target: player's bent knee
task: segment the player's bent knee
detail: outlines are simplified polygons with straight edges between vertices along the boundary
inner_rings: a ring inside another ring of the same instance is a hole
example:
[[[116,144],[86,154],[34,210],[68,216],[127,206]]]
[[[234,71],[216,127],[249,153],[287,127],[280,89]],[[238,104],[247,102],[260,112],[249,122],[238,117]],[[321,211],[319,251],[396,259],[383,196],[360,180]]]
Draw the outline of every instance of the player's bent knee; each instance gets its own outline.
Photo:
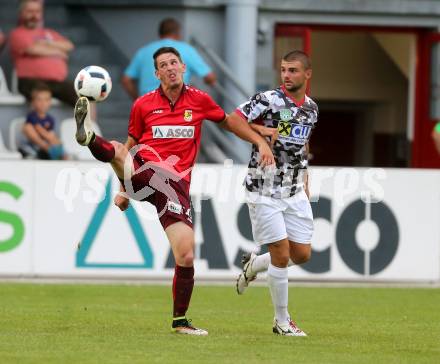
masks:
[[[177,257],[176,256],[176,261],[178,265],[186,267],[190,267],[193,266],[194,259],[194,255],[192,251],[189,252],[181,254]]]
[[[305,263],[310,260],[311,256],[311,250],[309,249],[310,250],[306,250],[298,252],[292,257],[291,256],[292,261],[296,264],[301,264]]]
[[[274,265],[278,267],[286,267],[288,266],[289,258],[290,258],[289,255],[284,255],[271,255],[271,261],[272,265]]]
[[[175,257],[177,264],[181,265],[182,266],[188,267],[193,265],[194,257],[194,244],[192,239],[187,239],[183,238],[178,241],[176,245],[174,245],[178,248],[175,250]]]

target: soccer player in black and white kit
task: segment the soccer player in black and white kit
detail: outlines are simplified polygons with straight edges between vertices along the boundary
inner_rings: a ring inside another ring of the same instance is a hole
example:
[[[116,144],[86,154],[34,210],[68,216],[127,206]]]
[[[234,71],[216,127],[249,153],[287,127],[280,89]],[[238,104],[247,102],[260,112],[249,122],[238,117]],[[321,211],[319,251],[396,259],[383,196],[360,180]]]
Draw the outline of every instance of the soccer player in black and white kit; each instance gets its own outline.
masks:
[[[309,198],[307,178],[307,164],[308,144],[312,130],[316,126],[318,115],[318,108],[315,102],[306,95],[307,84],[312,74],[310,59],[303,51],[292,51],[284,56],[281,62],[281,75],[282,85],[276,89],[256,94],[247,102],[239,106],[231,116],[235,118],[241,117],[247,119],[252,128],[267,138],[272,145],[277,168],[271,169],[258,167],[258,161],[260,157],[257,148],[253,147],[248,173],[245,181],[247,201],[251,220],[254,239],[259,246],[267,244],[269,253],[257,256],[253,254],[245,258],[243,270],[237,280],[237,291],[240,295],[259,272],[268,271],[268,282],[275,312],[273,330],[275,334],[290,336],[307,336],[291,319],[288,310],[288,265],[301,264],[309,260],[311,253],[311,241],[313,230],[313,216]]]

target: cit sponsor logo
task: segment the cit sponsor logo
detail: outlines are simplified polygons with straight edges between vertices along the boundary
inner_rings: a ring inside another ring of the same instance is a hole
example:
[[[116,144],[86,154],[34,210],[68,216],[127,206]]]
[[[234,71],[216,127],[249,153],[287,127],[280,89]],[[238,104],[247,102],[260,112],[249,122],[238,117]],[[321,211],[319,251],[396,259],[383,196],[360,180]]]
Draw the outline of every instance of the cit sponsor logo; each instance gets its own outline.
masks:
[[[302,145],[306,143],[311,133],[311,129],[312,129],[310,125],[305,125],[293,123],[285,122],[279,122],[278,127],[278,131],[280,136],[284,139],[289,139],[287,140],[296,144],[300,144]]]
[[[194,138],[194,126],[180,127],[182,126],[152,126],[153,134],[153,138],[157,139],[159,138],[166,139],[181,138],[186,139],[190,139]],[[192,114],[191,117],[192,119]]]
[[[278,129],[279,135],[286,137],[290,135],[291,129],[291,124],[287,122],[280,122],[278,125]]]
[[[188,122],[192,121],[192,110],[185,110],[184,113],[184,120]]]

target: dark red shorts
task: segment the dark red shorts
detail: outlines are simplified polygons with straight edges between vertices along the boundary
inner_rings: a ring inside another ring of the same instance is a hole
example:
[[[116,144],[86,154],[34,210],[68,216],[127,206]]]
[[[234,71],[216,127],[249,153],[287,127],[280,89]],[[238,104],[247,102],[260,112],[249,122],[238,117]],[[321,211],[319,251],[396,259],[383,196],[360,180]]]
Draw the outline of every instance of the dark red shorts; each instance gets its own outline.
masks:
[[[136,173],[127,181],[119,180],[123,183],[127,193],[132,199],[140,201],[146,201],[155,206],[160,222],[164,229],[176,222],[182,221],[193,229],[191,205],[190,194],[189,195],[190,183],[187,181],[179,178],[167,171],[156,166],[151,166],[140,158],[137,155],[133,160]]]

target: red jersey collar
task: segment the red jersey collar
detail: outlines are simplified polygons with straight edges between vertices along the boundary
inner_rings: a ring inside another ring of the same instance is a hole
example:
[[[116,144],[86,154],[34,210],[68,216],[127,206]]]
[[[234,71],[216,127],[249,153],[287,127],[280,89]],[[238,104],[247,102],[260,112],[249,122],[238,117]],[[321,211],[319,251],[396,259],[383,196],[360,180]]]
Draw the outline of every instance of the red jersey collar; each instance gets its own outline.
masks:
[[[161,96],[163,96],[167,97],[164,92],[161,85],[160,85],[157,90],[158,90]],[[182,88],[181,93],[182,95],[185,91],[186,92],[188,86],[187,85],[183,83],[183,87]]]
[[[303,105],[305,101],[306,95],[301,99],[303,100],[298,101],[294,99],[290,96],[289,96],[288,92],[283,84],[282,86],[281,84],[281,89],[284,93],[297,107],[301,107]]]

